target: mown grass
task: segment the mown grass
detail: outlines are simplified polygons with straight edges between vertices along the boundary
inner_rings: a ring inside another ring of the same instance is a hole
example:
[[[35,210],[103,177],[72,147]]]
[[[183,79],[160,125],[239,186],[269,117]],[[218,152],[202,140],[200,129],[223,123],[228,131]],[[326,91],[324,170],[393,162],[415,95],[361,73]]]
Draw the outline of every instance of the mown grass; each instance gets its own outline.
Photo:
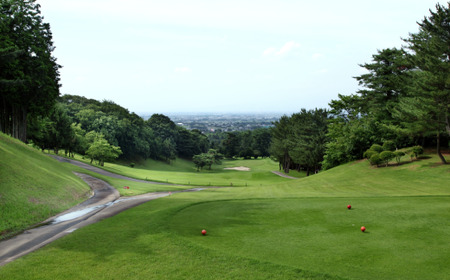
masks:
[[[206,168],[198,172],[194,164],[190,161],[178,158],[178,159],[169,164],[164,162],[149,159],[138,163],[132,169],[128,164],[107,163],[101,168],[105,170],[138,179],[175,184],[197,186],[251,186],[272,185],[281,182],[286,182],[293,179],[288,179],[275,175],[271,171],[278,171],[278,164],[269,158],[253,160],[245,160],[241,159],[229,160],[223,160],[221,165],[213,165],[211,171]],[[241,166],[251,168],[251,172],[232,170],[226,170],[223,168],[238,167]],[[298,178],[306,176],[304,172],[300,172],[292,171],[291,175]],[[88,163],[91,161],[76,154],[75,159]]]
[[[24,229],[31,225],[42,221],[49,217],[69,208],[86,199],[90,193],[90,188],[82,180],[72,173],[72,168],[60,164],[56,161],[12,138],[0,133],[0,239],[4,238]]]
[[[443,279],[449,276],[450,244],[447,240],[450,235],[450,185],[450,165],[442,166],[434,155],[430,158],[387,168],[373,168],[365,161],[351,163],[304,179],[286,181],[276,184],[235,188],[208,189],[193,193],[181,193],[147,203],[101,222],[79,230],[47,247],[0,268],[0,278],[5,279],[177,279]],[[363,224],[367,229],[366,234],[359,231]],[[203,237],[200,232],[204,228],[209,232]],[[352,210],[347,210],[346,204],[352,204]]]

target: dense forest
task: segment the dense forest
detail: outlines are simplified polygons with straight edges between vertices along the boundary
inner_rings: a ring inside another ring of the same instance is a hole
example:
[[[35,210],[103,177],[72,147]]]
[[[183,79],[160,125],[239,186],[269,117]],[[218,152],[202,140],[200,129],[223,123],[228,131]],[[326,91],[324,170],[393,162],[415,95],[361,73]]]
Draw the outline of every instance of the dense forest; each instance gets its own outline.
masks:
[[[191,130],[178,126],[167,116],[156,113],[146,120],[109,100],[99,101],[75,95],[59,96],[59,66],[52,54],[54,50],[50,25],[44,22],[37,3],[33,0],[12,1],[0,0],[0,131],[43,149],[52,149],[57,153],[63,150],[67,155],[78,153],[100,163],[118,158],[135,160],[151,158],[170,162],[178,157],[192,159],[198,169],[219,161],[221,157],[240,157],[247,158],[270,157],[279,162],[280,166],[286,173],[293,169],[304,170],[309,174],[373,154],[366,152],[376,145],[392,150],[416,146],[434,146],[442,162],[446,163],[441,147],[448,147],[450,130],[450,78],[449,74],[450,44],[450,3],[445,6],[440,5],[419,23],[419,31],[404,39],[405,47],[379,50],[373,57],[371,62],[360,65],[368,73],[355,77],[361,88],[356,93],[348,95],[339,94],[337,100],[331,100],[328,109],[301,110],[297,113],[281,117],[272,127],[246,131],[205,133],[195,129]]]

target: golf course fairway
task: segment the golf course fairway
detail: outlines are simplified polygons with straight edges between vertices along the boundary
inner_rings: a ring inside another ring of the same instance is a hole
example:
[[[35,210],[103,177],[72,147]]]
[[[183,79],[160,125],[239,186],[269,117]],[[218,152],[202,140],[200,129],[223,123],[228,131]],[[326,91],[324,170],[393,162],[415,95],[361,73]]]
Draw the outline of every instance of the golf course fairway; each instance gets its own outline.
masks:
[[[95,224],[81,229],[37,251],[0,268],[0,279],[446,279],[450,273],[450,244],[448,240],[450,233],[450,166],[439,164],[439,159],[432,154],[430,157],[396,166],[373,168],[365,161],[349,163],[309,177],[271,185],[209,189],[193,193],[179,193],[147,203]],[[364,225],[365,232],[359,230]]]

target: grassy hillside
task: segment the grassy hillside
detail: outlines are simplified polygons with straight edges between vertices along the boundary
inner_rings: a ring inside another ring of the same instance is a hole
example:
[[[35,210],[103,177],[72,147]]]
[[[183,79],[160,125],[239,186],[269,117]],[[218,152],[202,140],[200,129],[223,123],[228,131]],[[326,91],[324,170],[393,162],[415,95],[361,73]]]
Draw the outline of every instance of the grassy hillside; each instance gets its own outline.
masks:
[[[69,208],[85,199],[89,195],[90,189],[82,180],[72,173],[70,166],[60,164],[55,160],[28,146],[17,140],[0,133],[0,211],[1,215],[0,224],[0,239],[18,231],[22,230],[35,223],[40,222],[53,215]]]
[[[91,226],[81,229],[41,250],[0,268],[0,278],[5,279],[151,279],[394,279],[445,279],[449,276],[450,244],[447,239],[450,234],[450,165],[442,166],[434,155],[430,158],[387,168],[373,168],[365,161],[351,163],[301,180],[239,188],[211,189],[193,193],[181,193],[147,203]],[[202,228],[207,230],[207,236],[200,235]],[[360,230],[361,225],[368,229],[364,234]],[[347,204],[352,204],[352,210],[347,210]]]

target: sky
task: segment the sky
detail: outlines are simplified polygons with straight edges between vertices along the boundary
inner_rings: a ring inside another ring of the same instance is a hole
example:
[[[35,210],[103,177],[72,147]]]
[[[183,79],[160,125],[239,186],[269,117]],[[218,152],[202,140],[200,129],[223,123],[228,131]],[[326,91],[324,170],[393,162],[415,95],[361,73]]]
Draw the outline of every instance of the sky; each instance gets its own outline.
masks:
[[[135,113],[160,113],[211,112],[252,113],[277,112],[288,114],[298,112],[302,109],[327,108],[330,101],[338,98],[338,94],[353,94],[360,88],[354,77],[366,73],[360,64],[369,63],[378,50],[404,46],[402,39],[418,31],[417,23],[430,14],[429,9],[435,10],[436,3],[446,4],[446,1],[428,0],[258,0],[192,0],[188,1],[174,0],[157,1],[146,0],[38,0],[45,23],[50,23],[57,62],[63,67],[60,71],[61,94],[79,95],[101,101],[110,100]]]

